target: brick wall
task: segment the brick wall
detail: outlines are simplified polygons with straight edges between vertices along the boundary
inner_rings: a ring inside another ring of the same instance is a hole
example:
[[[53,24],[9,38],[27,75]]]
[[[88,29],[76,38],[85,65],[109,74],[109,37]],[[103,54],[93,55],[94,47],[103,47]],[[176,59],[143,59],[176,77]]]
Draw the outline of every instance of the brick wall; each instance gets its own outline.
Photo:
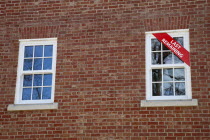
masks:
[[[114,139],[123,140],[162,140],[166,139],[179,140],[206,140],[210,139],[210,75],[209,77],[210,69],[210,2],[205,0],[101,0],[8,0],[0,2],[0,101],[0,139],[39,139],[110,140]],[[190,35],[191,60],[192,82],[192,93],[194,99],[198,99],[199,103],[198,107],[160,107],[144,108],[140,106],[140,101],[145,99],[145,32],[159,30],[172,30],[174,29],[190,29]],[[46,111],[26,111],[8,112],[6,107],[14,102],[18,59],[19,44],[18,39],[48,38],[49,37],[57,37],[58,41],[56,82],[55,91],[55,102],[59,102],[59,109]]]

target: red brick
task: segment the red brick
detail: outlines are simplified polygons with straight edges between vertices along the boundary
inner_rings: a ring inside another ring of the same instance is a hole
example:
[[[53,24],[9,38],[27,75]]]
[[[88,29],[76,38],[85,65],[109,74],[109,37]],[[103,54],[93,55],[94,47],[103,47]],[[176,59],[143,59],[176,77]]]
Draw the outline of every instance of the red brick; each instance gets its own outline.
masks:
[[[0,139],[46,139],[99,140],[115,139],[146,140],[176,140],[180,139],[187,140],[204,139],[210,139],[209,130],[210,121],[209,119],[210,115],[209,106],[210,106],[209,93],[210,51],[209,47],[210,39],[209,25],[210,21],[209,14],[210,3],[204,0],[188,0],[184,1],[176,0],[171,1],[145,0],[119,0],[115,1],[107,0],[61,0],[40,1],[36,0],[9,0],[0,2],[0,73]],[[145,32],[149,31],[166,30],[175,30],[177,29],[190,29],[190,42],[192,85],[192,96],[199,101],[199,107],[163,107],[141,108],[140,101],[146,99],[145,86]],[[58,37],[57,64],[55,95],[55,101],[59,103],[59,109],[51,111],[24,111],[10,112],[6,111],[7,106],[14,103],[19,45],[18,39],[50,38],[53,37]]]

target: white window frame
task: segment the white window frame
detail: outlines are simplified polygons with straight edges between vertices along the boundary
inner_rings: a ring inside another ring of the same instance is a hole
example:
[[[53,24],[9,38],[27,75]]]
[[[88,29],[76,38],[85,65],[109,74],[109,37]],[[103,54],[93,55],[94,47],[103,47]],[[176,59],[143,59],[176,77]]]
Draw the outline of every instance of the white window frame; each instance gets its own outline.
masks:
[[[57,38],[43,38],[41,39],[23,39],[19,40],[19,54],[18,63],[17,78],[16,85],[15,102],[13,103],[18,104],[39,104],[54,103],[54,97],[55,83],[56,65],[57,47]],[[24,74],[44,74],[46,73],[51,73],[52,75],[52,84],[51,99],[33,100],[22,100],[23,78]],[[24,50],[25,46],[29,46],[30,45],[53,45],[52,65],[52,69],[50,70],[39,70],[23,71],[24,61]]]
[[[156,37],[151,33],[168,33],[170,36],[175,37],[184,37],[184,46],[187,51],[190,51],[189,42],[189,30],[187,29],[183,29],[179,30],[170,30],[162,31],[146,32],[146,100],[183,100],[192,99],[191,80],[191,72],[190,67],[186,64],[185,63],[181,64],[166,64],[152,65],[151,62],[151,39],[153,39]],[[184,68],[185,70],[185,91],[186,95],[184,96],[152,96],[152,69],[156,69],[154,68]]]

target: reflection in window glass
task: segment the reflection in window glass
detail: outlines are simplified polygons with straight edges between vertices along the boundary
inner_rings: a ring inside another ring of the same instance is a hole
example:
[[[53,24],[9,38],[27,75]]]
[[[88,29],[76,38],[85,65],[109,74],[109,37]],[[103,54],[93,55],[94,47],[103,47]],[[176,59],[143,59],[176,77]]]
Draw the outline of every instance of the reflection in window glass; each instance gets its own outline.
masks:
[[[52,58],[45,58],[44,61],[44,68],[42,69],[47,70],[53,69],[52,68]]]
[[[178,95],[185,95],[185,84],[186,83],[182,82],[177,83],[179,82],[175,83],[175,94]]]
[[[152,72],[152,81],[162,81],[162,70],[160,69],[153,69]]]
[[[151,44],[152,42],[152,51],[160,51],[161,49],[161,43],[156,39],[152,39]]]
[[[49,99],[51,99],[52,81],[52,74],[36,74],[32,75],[24,75],[23,78],[23,87],[22,96],[22,100],[31,100],[31,94],[32,96],[32,100]]]
[[[33,46],[25,46],[24,58],[28,58],[33,57]]]
[[[41,98],[41,88],[33,88],[33,92],[32,97],[33,100],[40,100]]]
[[[152,53],[152,64],[161,64],[161,53],[157,52],[159,53]]]
[[[175,67],[174,72],[175,81],[184,81],[185,79],[185,73],[183,68],[176,68]]]
[[[175,39],[180,45],[184,47],[183,38],[184,37],[174,37],[174,41]]]
[[[169,83],[163,83],[163,94],[166,96],[173,96],[174,95],[173,90],[173,83],[171,82]]]
[[[164,45],[163,46],[163,50],[169,50],[171,49],[167,49],[169,48]]]
[[[28,86],[32,86],[32,75],[24,75],[24,79],[23,84],[24,87]]]
[[[162,94],[162,84],[160,83],[153,83],[152,86],[152,95],[155,96],[161,96]]]
[[[40,74],[35,74],[34,77],[33,86],[42,86],[42,75]]]
[[[51,87],[44,87],[43,89],[43,93],[42,98],[45,99],[51,99]]]
[[[173,69],[163,69],[163,81],[173,81]]]
[[[29,70],[32,70],[32,59],[24,59],[24,63],[23,70],[27,70],[25,71]]]
[[[182,64],[184,62],[175,55],[173,55],[174,57],[174,63],[177,64]]]
[[[31,100],[31,88],[23,88],[22,95],[22,100]]]
[[[47,57],[52,57],[53,50],[53,46],[51,45],[45,45],[44,50],[44,56]]]
[[[43,55],[43,46],[35,46],[35,52],[34,57],[42,57]]]
[[[44,77],[44,81],[43,85],[46,86],[51,86],[52,84],[52,74],[45,74]]]
[[[38,58],[40,59],[34,59],[34,64],[33,69],[36,70],[42,70],[42,58]]]
[[[163,64],[172,64],[173,63],[172,60],[172,52],[163,52]]]

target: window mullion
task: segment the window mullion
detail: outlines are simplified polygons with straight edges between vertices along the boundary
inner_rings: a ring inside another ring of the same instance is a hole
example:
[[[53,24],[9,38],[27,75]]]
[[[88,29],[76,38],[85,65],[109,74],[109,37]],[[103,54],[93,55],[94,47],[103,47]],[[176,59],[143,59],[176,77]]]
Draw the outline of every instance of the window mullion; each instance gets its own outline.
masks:
[[[175,80],[174,67],[173,69],[173,92],[174,94],[172,95],[176,96],[175,93]]]
[[[32,85],[31,89],[32,87],[31,92],[31,98],[30,99],[32,100],[33,88],[34,76],[34,74],[32,74]]]

